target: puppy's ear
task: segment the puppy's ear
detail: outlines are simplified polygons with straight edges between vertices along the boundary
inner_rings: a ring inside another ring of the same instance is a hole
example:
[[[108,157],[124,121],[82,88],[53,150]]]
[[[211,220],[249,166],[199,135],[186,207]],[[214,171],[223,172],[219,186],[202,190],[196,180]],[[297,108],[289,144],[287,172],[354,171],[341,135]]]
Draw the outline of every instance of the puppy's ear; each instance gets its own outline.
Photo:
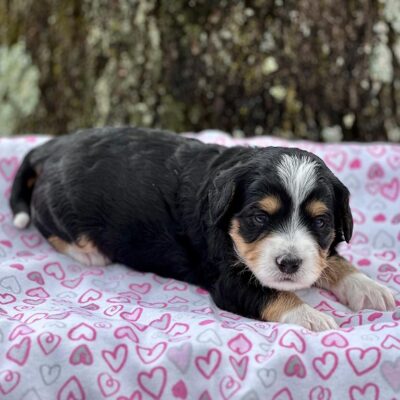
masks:
[[[353,230],[353,219],[349,203],[350,193],[346,186],[344,185],[333,175],[332,182],[333,180],[333,184],[335,199],[335,223],[336,237],[337,241],[341,241],[345,240],[348,244],[352,236]]]
[[[221,225],[227,218],[227,217],[234,205],[235,201],[239,197],[239,187],[244,174],[248,171],[247,167],[239,166],[218,173],[214,179],[208,192],[209,219],[210,225]]]

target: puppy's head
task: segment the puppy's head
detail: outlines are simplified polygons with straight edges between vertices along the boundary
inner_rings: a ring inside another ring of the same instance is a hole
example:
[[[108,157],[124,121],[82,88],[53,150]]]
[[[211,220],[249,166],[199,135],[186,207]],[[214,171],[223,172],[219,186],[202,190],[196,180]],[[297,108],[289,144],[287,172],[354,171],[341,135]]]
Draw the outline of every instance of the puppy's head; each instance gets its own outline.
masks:
[[[294,290],[309,287],[318,279],[326,264],[326,258],[339,242],[351,239],[353,224],[349,203],[349,193],[346,187],[334,176],[321,159],[310,153],[296,149],[267,148],[257,150],[252,160],[235,166],[225,171],[217,177],[209,196],[211,220],[227,231],[238,259],[250,269],[262,285],[280,290]]]

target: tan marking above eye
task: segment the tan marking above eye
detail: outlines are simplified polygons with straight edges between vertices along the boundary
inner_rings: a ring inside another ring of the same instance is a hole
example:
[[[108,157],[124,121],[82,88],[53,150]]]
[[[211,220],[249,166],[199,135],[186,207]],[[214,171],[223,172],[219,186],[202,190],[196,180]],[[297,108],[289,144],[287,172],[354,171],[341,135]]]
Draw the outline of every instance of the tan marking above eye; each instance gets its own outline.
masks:
[[[259,202],[260,208],[267,212],[267,213],[272,214],[276,213],[281,207],[282,206],[281,202],[278,197],[277,197],[273,195],[269,195],[260,200]]]
[[[327,205],[323,202],[319,200],[314,200],[307,204],[306,209],[309,214],[313,217],[317,217],[322,215],[326,213],[328,209]]]

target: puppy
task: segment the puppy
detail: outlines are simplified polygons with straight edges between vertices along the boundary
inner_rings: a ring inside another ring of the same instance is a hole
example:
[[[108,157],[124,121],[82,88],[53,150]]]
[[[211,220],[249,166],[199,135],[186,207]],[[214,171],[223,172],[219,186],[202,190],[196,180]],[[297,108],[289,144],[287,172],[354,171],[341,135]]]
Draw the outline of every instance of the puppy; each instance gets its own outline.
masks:
[[[52,139],[27,154],[15,178],[10,201],[16,227],[24,229],[31,221],[55,249],[88,266],[122,263],[141,271],[154,273],[202,286],[209,291],[217,306],[234,313],[262,320],[297,324],[314,331],[336,328],[337,324],[333,318],[307,305],[295,294],[295,290],[316,286],[332,291],[341,302],[355,311],[365,308],[390,311],[396,304],[389,290],[359,272],[335,251],[337,244],[351,238],[353,226],[348,190],[316,155],[301,150],[276,147],[252,148],[211,145],[163,131],[125,127],[86,130]]]

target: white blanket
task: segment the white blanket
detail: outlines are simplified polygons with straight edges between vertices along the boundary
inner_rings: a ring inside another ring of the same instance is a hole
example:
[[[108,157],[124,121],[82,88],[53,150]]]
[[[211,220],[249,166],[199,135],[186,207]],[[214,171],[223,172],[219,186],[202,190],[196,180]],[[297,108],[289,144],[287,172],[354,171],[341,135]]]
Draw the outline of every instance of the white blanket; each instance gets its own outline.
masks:
[[[316,288],[301,292],[301,296],[311,305],[332,315],[342,327],[336,331],[313,333],[296,326],[261,322],[240,317],[218,309],[205,291],[185,283],[136,272],[122,265],[87,268],[54,251],[33,227],[21,232],[13,228],[7,201],[12,181],[22,157],[28,149],[44,140],[40,137],[0,139],[0,399],[48,400],[147,399],[248,399],[373,400],[400,399],[400,309],[385,313],[368,310],[355,314],[337,302],[332,294]],[[400,146],[380,144],[363,145],[355,144],[326,145],[302,142],[292,143],[264,137],[243,141],[234,140],[221,133],[208,131],[199,136],[201,140],[231,145],[238,143],[252,145],[295,145],[318,153],[350,189],[355,226],[352,243],[341,247],[341,253],[364,272],[392,289],[400,302],[399,242],[400,238]]]

